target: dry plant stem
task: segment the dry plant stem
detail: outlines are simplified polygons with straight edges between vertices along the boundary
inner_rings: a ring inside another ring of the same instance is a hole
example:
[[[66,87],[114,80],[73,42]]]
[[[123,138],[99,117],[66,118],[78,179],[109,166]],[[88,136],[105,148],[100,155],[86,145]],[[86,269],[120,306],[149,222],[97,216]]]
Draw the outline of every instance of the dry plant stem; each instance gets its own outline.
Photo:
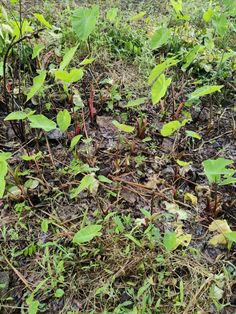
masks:
[[[18,277],[31,292],[33,291],[33,290],[26,279],[24,277],[12,264],[5,255],[1,249],[1,254],[4,258],[6,262],[9,266],[15,273]]]
[[[52,152],[49,144],[48,139],[46,132],[44,132],[45,137],[46,141],[47,148],[49,153],[49,157],[54,168],[56,168],[55,165],[54,160],[52,154]]]
[[[185,314],[189,314],[191,313],[190,310],[196,303],[197,302],[197,298],[199,297],[205,287],[205,291],[207,289],[213,280],[214,279],[213,276],[210,276],[210,278],[209,276],[197,291],[196,293],[191,300],[187,306],[184,312],[182,313]]]

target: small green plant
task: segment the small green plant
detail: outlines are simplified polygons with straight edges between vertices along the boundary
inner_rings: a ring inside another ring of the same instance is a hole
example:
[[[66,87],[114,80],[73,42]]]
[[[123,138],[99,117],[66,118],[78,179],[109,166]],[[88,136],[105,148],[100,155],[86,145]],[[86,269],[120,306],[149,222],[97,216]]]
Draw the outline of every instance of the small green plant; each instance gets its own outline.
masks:
[[[236,178],[234,177],[233,177],[236,171],[235,170],[231,168],[227,168],[227,166],[231,165],[235,162],[232,160],[221,158],[217,158],[219,159],[211,160],[206,160],[203,162],[204,172],[208,179],[211,184],[216,184],[221,186],[225,185],[234,184],[236,183]]]

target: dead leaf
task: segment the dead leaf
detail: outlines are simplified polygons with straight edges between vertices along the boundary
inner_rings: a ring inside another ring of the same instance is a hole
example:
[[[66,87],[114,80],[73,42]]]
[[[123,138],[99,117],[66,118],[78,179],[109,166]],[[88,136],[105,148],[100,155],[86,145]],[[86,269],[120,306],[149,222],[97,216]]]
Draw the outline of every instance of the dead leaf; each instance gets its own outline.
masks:
[[[189,201],[195,206],[197,205],[198,199],[196,196],[190,193],[185,193],[184,197],[184,201]]]

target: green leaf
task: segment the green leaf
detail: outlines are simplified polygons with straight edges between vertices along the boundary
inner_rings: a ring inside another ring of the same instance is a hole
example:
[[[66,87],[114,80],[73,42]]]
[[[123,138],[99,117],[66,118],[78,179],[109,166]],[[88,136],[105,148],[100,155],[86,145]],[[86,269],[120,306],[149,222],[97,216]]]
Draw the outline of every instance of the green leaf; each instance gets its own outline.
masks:
[[[130,234],[124,234],[125,237],[135,243],[138,247],[142,247],[142,244],[139,242],[141,241],[139,241],[134,237]]]
[[[210,183],[217,183],[217,184],[221,183],[221,176],[223,175],[225,179],[229,178],[233,177],[232,176],[235,172],[235,170],[226,168],[226,166],[230,165],[234,163],[233,160],[230,160],[222,158],[219,158],[215,160],[208,159],[210,160],[206,160],[202,163],[204,168],[204,172],[208,179]]]
[[[59,127],[59,129],[63,132],[65,132],[67,130],[71,123],[71,116],[67,109],[62,110],[64,111],[60,111],[57,115],[57,123]]]
[[[117,16],[118,12],[118,8],[112,8],[108,10],[106,14],[106,18],[111,22],[114,22]]]
[[[168,123],[164,124],[160,132],[162,136],[167,137],[171,135],[182,127],[182,125],[179,121],[175,120],[173,121],[172,121]]]
[[[112,123],[116,128],[124,132],[128,133],[132,133],[135,129],[135,127],[123,124],[120,124],[118,121],[114,120],[113,119]]]
[[[177,236],[175,232],[166,231],[164,235],[163,243],[165,248],[166,248],[167,251],[171,251],[175,250],[178,245],[177,242]]]
[[[176,161],[179,166],[183,167],[187,167],[191,165],[193,163],[191,162],[187,162],[177,159]]]
[[[99,175],[98,178],[99,181],[103,183],[106,183],[111,184],[113,181],[102,175]]]
[[[33,14],[39,22],[47,28],[50,28],[48,29],[52,28],[51,24],[47,21],[46,20],[43,15],[38,13],[35,13]]]
[[[169,40],[171,36],[171,33],[169,29],[165,27],[163,27],[159,29],[155,31],[155,32],[151,38],[150,45],[153,50],[158,48],[167,43],[168,43]]]
[[[77,197],[83,190],[87,189],[91,189],[93,187],[95,180],[94,176],[92,175],[87,175],[85,176],[84,176],[80,183],[80,185],[76,188],[71,189],[70,191],[70,195],[71,199]]]
[[[172,58],[167,58],[163,63],[156,65],[152,71],[151,72],[149,77],[148,84],[151,85],[165,70],[172,66],[176,65],[179,61],[179,60],[174,57]]]
[[[82,137],[82,135],[77,135],[71,140],[70,149],[71,150],[73,150],[74,146],[75,147]]]
[[[55,291],[55,294],[54,294],[56,298],[61,298],[64,294],[64,290],[63,290],[59,288]]]
[[[207,23],[211,21],[213,16],[214,16],[214,12],[212,8],[210,6],[207,11],[204,12],[203,17],[204,21]]]
[[[170,3],[174,9],[177,15],[179,15],[181,13],[182,9],[182,0],[170,0]]]
[[[42,232],[47,233],[48,232],[49,220],[47,219],[43,219],[41,223],[41,228]]]
[[[4,76],[3,75],[3,62],[1,60],[0,65],[0,77]]]
[[[197,133],[193,131],[187,130],[186,129],[186,134],[189,138],[190,137],[200,140],[201,139],[201,135],[200,135]]]
[[[37,114],[39,115],[33,115],[27,118],[29,119],[31,123],[30,124],[31,128],[37,128],[42,129],[47,132],[51,131],[55,129],[56,129],[56,123],[53,121],[49,119],[45,116],[41,114]]]
[[[164,74],[161,74],[154,84],[153,85],[151,90],[152,100],[153,105],[157,104],[165,95],[169,86],[171,83],[171,78],[166,79]]]
[[[77,50],[79,45],[76,45],[76,46],[69,49],[65,54],[61,63],[60,64],[59,70],[60,68],[60,70],[64,70],[70,63],[74,56]]]
[[[46,70],[43,70],[38,76],[34,77],[33,81],[33,85],[30,90],[28,94],[27,93],[27,98],[26,102],[30,100],[40,89],[43,85],[46,77],[46,72],[47,74]]]
[[[33,299],[33,295],[32,295],[26,299],[26,302],[29,307],[28,310],[28,314],[37,314],[38,312],[38,308],[40,304],[39,301]]]
[[[5,117],[4,121],[22,120],[26,119],[28,116],[28,114],[23,111],[17,111],[13,112],[9,114]]]
[[[102,227],[101,225],[90,225],[83,228],[76,233],[73,238],[73,243],[78,244],[82,244],[90,241],[94,239],[95,237],[100,236],[103,234],[99,231],[101,231]]]
[[[56,79],[60,80],[66,83],[71,83],[79,81],[83,76],[83,70],[81,69],[76,69],[74,68],[69,72],[61,70],[57,70],[55,71],[55,75]]]
[[[189,98],[190,100],[199,98],[200,97],[205,96],[205,95],[213,93],[220,90],[225,86],[223,85],[207,85],[202,87],[201,87],[197,89],[193,92],[190,94]]]
[[[33,48],[32,59],[36,59],[34,58],[39,57],[40,52],[45,48],[45,45],[41,44],[35,44]]]
[[[197,45],[188,52],[184,59],[184,63],[181,69],[183,70],[181,71],[185,71],[194,60],[198,54],[200,52],[204,50],[204,47],[200,45]]]
[[[99,6],[93,4],[92,8],[84,8],[82,7],[73,11],[71,19],[72,23],[72,27],[77,36],[79,40],[84,41],[86,41],[91,33],[94,31],[99,15]]]
[[[224,233],[224,235],[228,240],[232,242],[236,242],[236,231],[232,231]]]
[[[125,107],[128,108],[136,107],[142,104],[146,101],[146,98],[144,97],[142,98],[137,98],[139,99],[129,101]]]
[[[146,14],[146,12],[145,11],[141,11],[141,12],[135,15],[130,18],[130,21],[137,21],[143,18]]]
[[[28,189],[34,189],[38,187],[39,183],[40,182],[36,179],[31,179],[27,180],[24,184],[24,187]]]
[[[215,15],[212,20],[212,23],[216,31],[219,35],[223,37],[226,33],[228,29],[229,24],[226,16],[222,14],[218,14],[220,15]]]
[[[96,60],[96,58],[92,58],[88,59],[84,59],[79,65],[81,65],[81,66],[90,64]]]

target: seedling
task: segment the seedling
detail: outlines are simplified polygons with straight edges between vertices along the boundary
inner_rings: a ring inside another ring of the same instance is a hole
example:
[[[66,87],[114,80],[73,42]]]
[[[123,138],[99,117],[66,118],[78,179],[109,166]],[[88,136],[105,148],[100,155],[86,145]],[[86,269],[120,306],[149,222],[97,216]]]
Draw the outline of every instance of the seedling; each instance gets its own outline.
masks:
[[[218,200],[217,199],[217,192],[218,186],[222,186],[226,185],[235,184],[236,182],[236,178],[232,176],[234,175],[236,171],[232,168],[228,168],[226,167],[234,163],[232,160],[230,160],[222,158],[219,158],[215,160],[206,160],[202,163],[204,168],[204,172],[208,179],[210,184],[214,187],[215,197],[215,203],[213,211],[214,216],[216,213]]]

